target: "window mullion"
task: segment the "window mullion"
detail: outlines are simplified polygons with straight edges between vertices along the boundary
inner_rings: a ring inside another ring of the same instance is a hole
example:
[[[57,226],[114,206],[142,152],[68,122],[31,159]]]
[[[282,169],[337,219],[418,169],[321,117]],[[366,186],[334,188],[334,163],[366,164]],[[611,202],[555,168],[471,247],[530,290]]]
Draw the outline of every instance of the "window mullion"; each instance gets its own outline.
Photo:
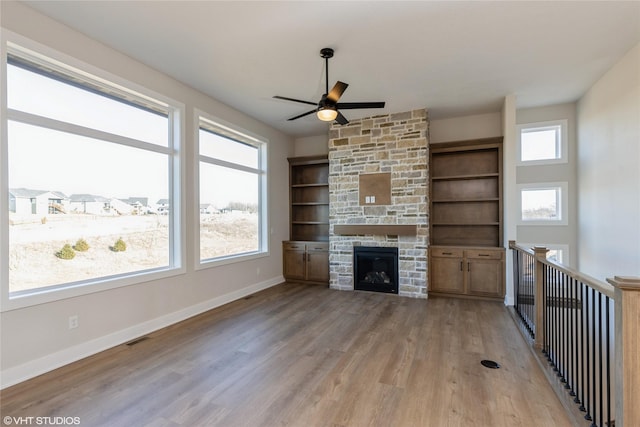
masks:
[[[165,147],[135,139],[114,134],[107,132],[49,118],[12,109],[8,109],[7,114],[8,119],[14,121],[72,134],[114,143],[130,147],[142,149],[164,154],[171,154],[172,148]]]
[[[254,168],[249,167],[235,163],[229,162],[222,160],[203,155],[199,155],[199,160],[206,163],[228,168],[250,173],[261,174],[262,170]]]

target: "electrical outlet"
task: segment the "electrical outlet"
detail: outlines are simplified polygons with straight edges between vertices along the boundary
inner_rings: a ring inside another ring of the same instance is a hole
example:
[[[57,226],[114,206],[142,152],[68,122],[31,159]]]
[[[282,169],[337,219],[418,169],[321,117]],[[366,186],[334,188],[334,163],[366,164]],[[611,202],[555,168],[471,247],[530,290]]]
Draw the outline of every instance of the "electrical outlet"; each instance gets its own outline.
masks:
[[[256,271],[256,275],[259,276],[260,274],[260,267],[257,267]]]
[[[68,318],[68,325],[69,329],[73,329],[78,328],[79,324],[79,320],[78,315],[73,315]]]

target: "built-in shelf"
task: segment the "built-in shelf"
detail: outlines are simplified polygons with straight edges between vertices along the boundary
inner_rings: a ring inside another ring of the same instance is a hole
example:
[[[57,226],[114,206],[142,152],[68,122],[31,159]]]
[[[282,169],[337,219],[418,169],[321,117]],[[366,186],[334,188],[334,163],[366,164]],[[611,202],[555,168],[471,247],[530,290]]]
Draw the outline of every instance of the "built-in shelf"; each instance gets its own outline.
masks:
[[[477,179],[497,177],[500,175],[497,173],[488,173],[486,174],[461,175],[442,176],[432,177],[432,181],[451,180],[466,180]]]
[[[326,225],[330,224],[328,222],[316,221],[292,221],[292,224],[299,224],[316,225],[320,225],[324,224]]]
[[[290,169],[290,241],[327,241],[329,229],[329,214],[328,161],[327,156],[309,156],[309,157],[288,158]]]
[[[297,188],[316,187],[328,187],[328,183],[315,183],[311,184],[294,184],[290,186],[293,188]]]
[[[467,227],[480,226],[497,226],[501,224],[498,222],[476,222],[472,223],[450,222],[432,222],[433,227],[434,226],[463,226]]]
[[[323,202],[293,202],[292,205],[295,206],[322,206],[326,205],[328,206],[330,204]]]
[[[430,159],[431,184],[430,189],[430,240],[432,245],[497,246],[501,246],[502,238],[502,157],[501,149],[502,137],[479,140],[436,144],[431,146]]]
[[[490,201],[492,202],[496,202],[500,200],[499,198],[471,198],[469,199],[442,199],[432,200],[432,203],[471,203],[486,202]]]

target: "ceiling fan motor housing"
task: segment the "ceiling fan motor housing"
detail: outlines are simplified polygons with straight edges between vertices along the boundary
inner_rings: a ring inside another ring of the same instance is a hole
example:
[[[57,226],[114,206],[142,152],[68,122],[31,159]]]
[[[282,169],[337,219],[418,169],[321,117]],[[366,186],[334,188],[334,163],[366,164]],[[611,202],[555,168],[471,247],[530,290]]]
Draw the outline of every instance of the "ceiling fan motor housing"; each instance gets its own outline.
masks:
[[[335,109],[337,105],[338,104],[332,101],[333,100],[328,99],[328,94],[324,93],[326,94],[323,94],[321,99],[318,103],[318,108],[325,108],[329,107]]]
[[[328,58],[332,58],[334,54],[334,50],[331,48],[322,48],[320,52],[321,57],[326,59]]]

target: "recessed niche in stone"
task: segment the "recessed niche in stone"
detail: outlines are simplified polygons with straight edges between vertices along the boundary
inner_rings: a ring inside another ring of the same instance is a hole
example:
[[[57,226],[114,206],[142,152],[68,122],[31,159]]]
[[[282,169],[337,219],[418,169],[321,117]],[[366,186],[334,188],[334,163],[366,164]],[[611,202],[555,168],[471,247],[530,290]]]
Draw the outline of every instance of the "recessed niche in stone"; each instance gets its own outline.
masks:
[[[374,174],[359,174],[359,205],[391,205],[391,173],[376,173]]]

